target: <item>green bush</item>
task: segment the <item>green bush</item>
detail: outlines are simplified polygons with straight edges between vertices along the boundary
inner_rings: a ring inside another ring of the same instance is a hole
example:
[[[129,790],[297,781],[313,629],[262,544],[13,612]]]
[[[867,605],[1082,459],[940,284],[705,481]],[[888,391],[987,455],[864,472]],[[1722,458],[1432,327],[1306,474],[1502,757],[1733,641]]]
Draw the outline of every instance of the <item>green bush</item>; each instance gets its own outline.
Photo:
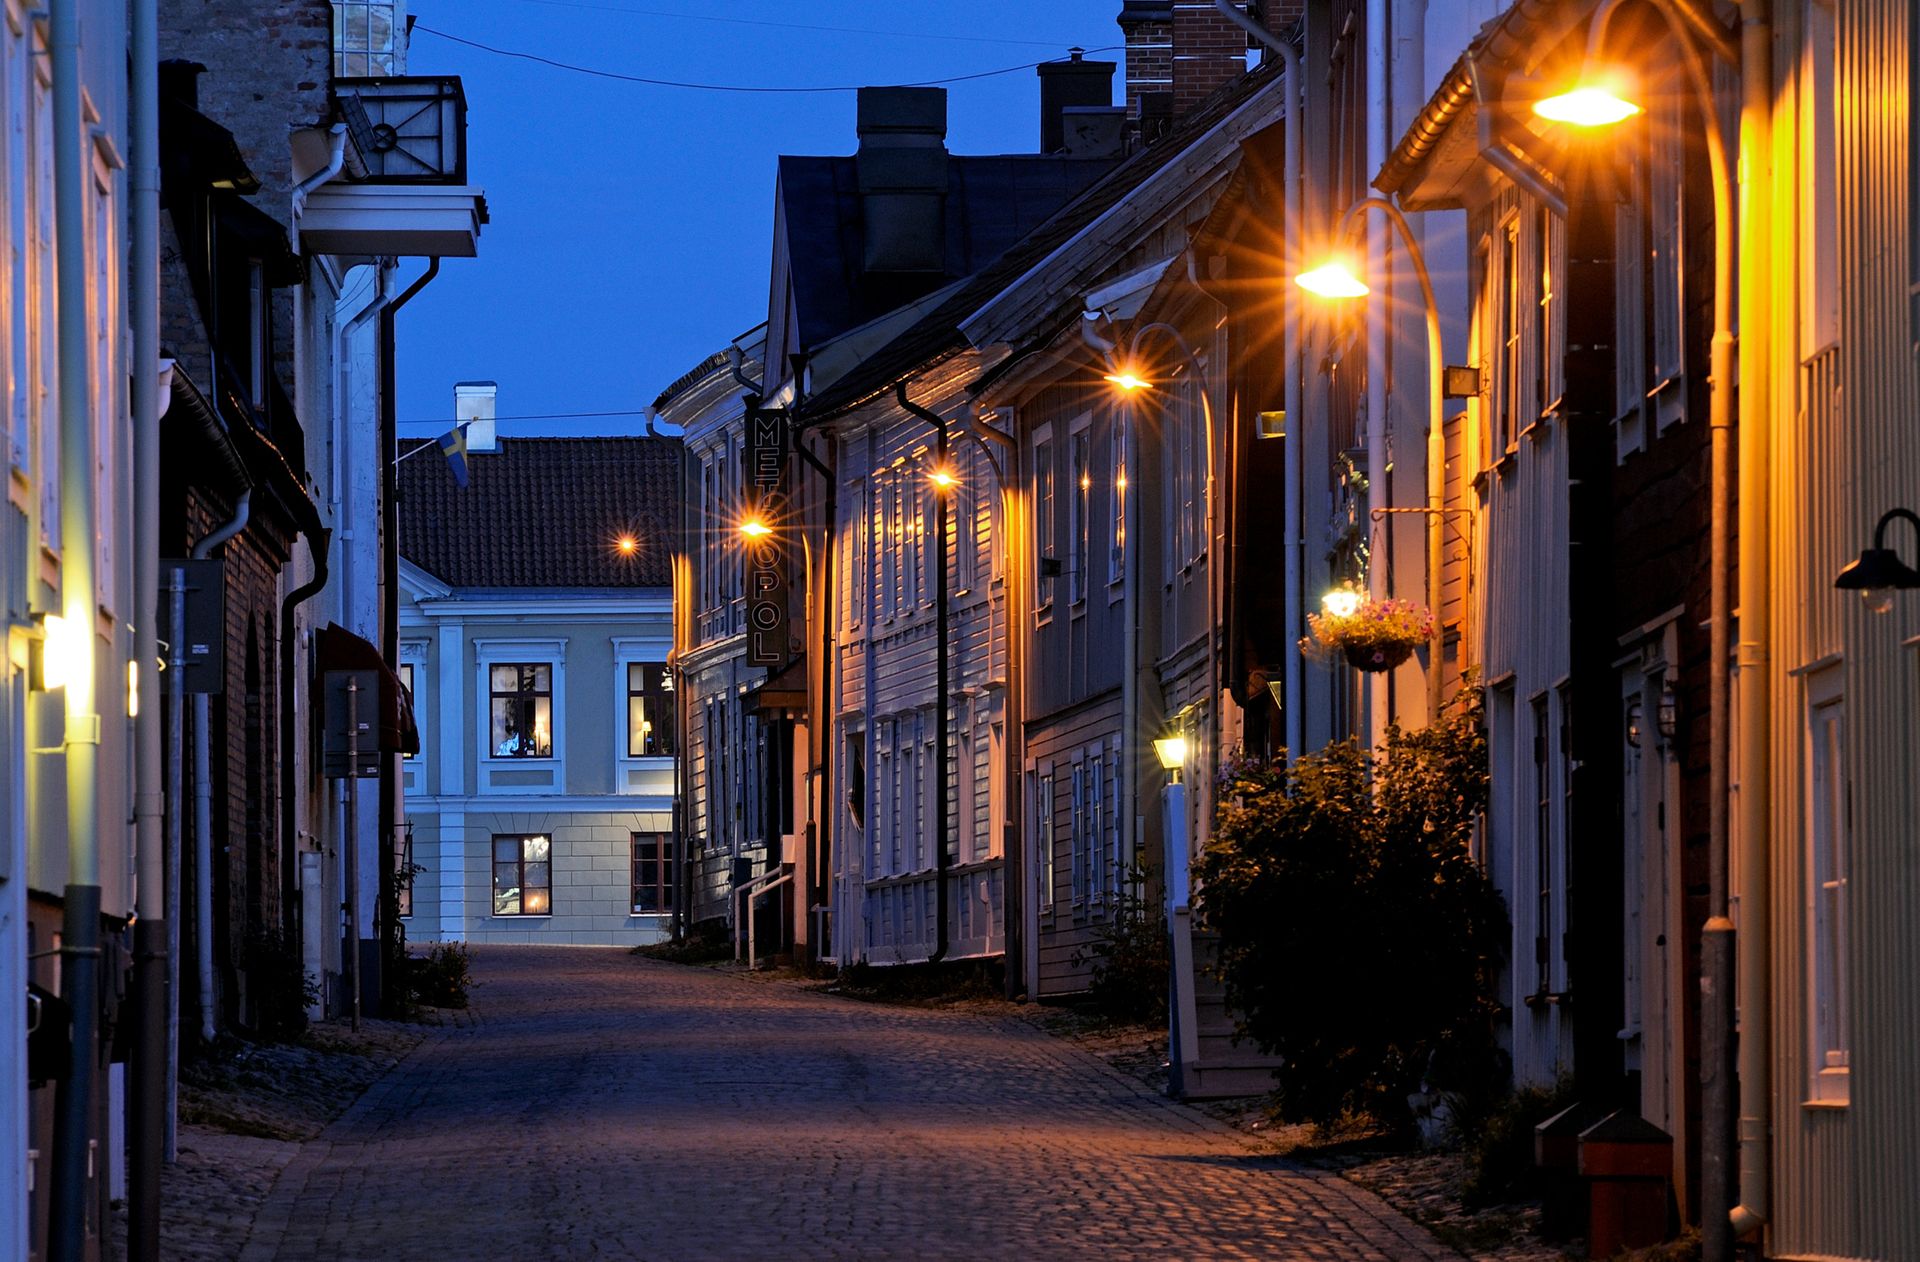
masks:
[[[471,975],[471,954],[466,944],[459,942],[431,943],[425,955],[412,957],[407,967],[407,986],[410,997],[415,1004],[432,1007],[463,1009],[469,1007],[470,989],[476,984]]]
[[[1468,1178],[1462,1190],[1462,1202],[1471,1209],[1535,1199],[1542,1193],[1541,1172],[1535,1162],[1535,1127],[1575,1103],[1571,1085],[1564,1082],[1551,1089],[1529,1087],[1509,1094],[1485,1111],[1456,1111],[1453,1120],[1454,1132],[1467,1160]]]
[[[1424,1083],[1440,1092],[1483,1077],[1496,1051],[1492,1038],[1493,988],[1508,938],[1505,906],[1467,848],[1487,795],[1486,745],[1477,689],[1467,689],[1436,725],[1420,731],[1389,730],[1384,747],[1371,754],[1345,742],[1287,764],[1240,763],[1223,768],[1213,838],[1196,865],[1197,904],[1204,925],[1220,936],[1219,968],[1229,1002],[1256,1045],[1285,1059],[1277,1076],[1283,1117],[1326,1125],[1349,1111],[1366,1114],[1399,1131],[1411,1126],[1410,1096]]]
[[[1091,963],[1090,1004],[1099,1015],[1114,1023],[1165,1023],[1167,1016],[1170,958],[1166,926],[1157,906],[1149,906],[1140,892],[1145,888],[1145,872],[1137,864],[1128,874],[1111,917],[1095,926],[1091,943],[1075,951],[1072,958],[1076,968]]]
[[[320,988],[304,967],[301,944],[293,935],[278,929],[255,931],[246,941],[244,969],[248,980],[248,996],[252,1010],[252,1033],[268,1041],[290,1042],[298,1039],[309,1026],[308,1009],[318,1001]]]

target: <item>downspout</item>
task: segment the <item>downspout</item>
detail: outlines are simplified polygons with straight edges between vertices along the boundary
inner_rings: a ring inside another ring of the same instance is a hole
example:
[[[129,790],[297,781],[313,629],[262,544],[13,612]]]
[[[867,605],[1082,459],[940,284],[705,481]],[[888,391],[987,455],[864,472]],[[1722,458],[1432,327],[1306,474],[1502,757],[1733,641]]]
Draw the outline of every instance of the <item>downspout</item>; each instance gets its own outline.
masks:
[[[307,539],[314,572],[311,578],[282,597],[278,624],[279,720],[279,805],[283,930],[293,942],[301,941],[301,934],[292,922],[299,912],[296,792],[297,767],[295,757],[297,742],[295,655],[298,637],[293,618],[299,606],[325,589],[328,579],[328,552],[333,531],[325,529]]]
[[[1382,301],[1369,300],[1366,339],[1365,428],[1369,518],[1368,528],[1367,587],[1370,599],[1382,600],[1388,596],[1388,572],[1393,556],[1393,517],[1372,518],[1372,509],[1394,506],[1388,450],[1389,422],[1388,412],[1389,332],[1384,325],[1393,313],[1387,301],[1389,240],[1386,228],[1369,222],[1366,229],[1365,246],[1366,273]],[[1366,124],[1364,130],[1367,170],[1380,171],[1390,150],[1386,135],[1390,128],[1389,31],[1387,0],[1367,0],[1365,18],[1366,67]],[[1379,674],[1369,673],[1363,685],[1367,712],[1367,745],[1384,742],[1386,728],[1394,719],[1394,671]]]
[[[1770,809],[1771,682],[1770,531],[1773,312],[1771,303],[1773,165],[1771,7],[1767,0],[1742,0],[1740,42],[1743,101],[1740,125],[1740,330],[1739,521],[1737,530],[1740,631],[1738,650],[1740,802],[1738,832],[1741,854],[1737,945],[1738,1063],[1738,1201],[1730,1216],[1734,1237],[1762,1229],[1769,1217],[1770,1136],[1772,1123],[1770,973],[1771,934]]]
[[[134,731],[136,891],[133,994],[136,1001],[136,1044],[130,1081],[128,1251],[133,1262],[157,1262],[160,1256],[160,1176],[165,1157],[168,1115],[167,1014],[169,1006],[162,719],[155,668],[158,661],[158,566],[161,392],[170,384],[171,368],[160,367],[158,230],[159,212],[157,0],[131,0],[128,123],[130,132],[128,313],[131,327],[134,530],[133,566],[135,623],[133,657],[139,706]]]
[[[60,958],[63,996],[71,1007],[71,1042],[66,1072],[56,1091],[48,1256],[56,1262],[79,1262],[87,1250],[87,1176],[93,1157],[94,1085],[99,1063],[101,865],[98,809],[100,718],[96,705],[99,618],[95,567],[95,458],[92,417],[87,406],[91,341],[87,324],[89,276],[85,251],[85,165],[92,159],[81,112],[79,0],[49,0],[49,39],[52,80],[56,232],[57,362],[61,499],[59,529],[62,614],[68,627],[71,676],[65,687],[64,749],[68,853]]]
[[[936,945],[927,962],[934,965],[944,959],[949,947],[948,877],[949,784],[947,761],[950,700],[950,681],[948,595],[951,582],[947,570],[948,493],[944,487],[937,491],[937,520],[935,558],[938,579],[936,621],[937,690],[935,766],[940,788],[935,795]],[[947,426],[943,417],[910,401],[905,378],[895,381],[896,398],[904,410],[935,427],[938,468],[945,468],[948,452]]]
[[[329,159],[325,166],[296,185],[291,192],[291,215],[296,220],[302,216],[308,195],[337,177],[344,167],[347,126],[343,123],[336,123],[329,129]]]
[[[375,293],[371,301],[342,326],[337,339],[340,358],[337,390],[342,413],[333,445],[333,473],[330,491],[333,522],[344,544],[341,562],[341,607],[338,612],[340,625],[357,630],[350,603],[356,590],[352,523],[355,517],[352,502],[353,438],[351,391],[352,377],[350,364],[353,339],[368,322],[378,316],[389,296],[391,269],[385,259],[374,261]]]
[[[430,257],[426,270],[399,296],[379,308],[380,338],[379,460],[382,480],[382,549],[381,654],[388,671],[397,670],[399,591],[396,362],[397,313],[440,273],[440,258]],[[383,1005],[387,1001],[384,952],[385,936],[397,918],[397,901],[388,875],[393,869],[392,850],[399,809],[398,754],[382,750],[379,757],[379,797],[376,843],[376,939],[383,947],[375,954],[376,982]],[[362,977],[358,954],[363,948],[355,942],[355,978]],[[358,901],[357,888],[348,895]]]
[[[198,996],[201,1038],[209,1044],[217,1037],[214,992],[212,858],[212,793],[210,759],[210,696],[203,692],[194,695],[195,875],[195,925]],[[241,532],[249,521],[251,488],[240,493],[232,519],[194,545],[190,555],[195,560],[205,560],[221,545]]]
[[[1304,634],[1304,509],[1305,487],[1302,432],[1305,423],[1301,395],[1299,300],[1292,285],[1283,285],[1282,348],[1285,426],[1284,435],[1283,529],[1285,680],[1285,724],[1287,755],[1292,760],[1304,747],[1305,658],[1293,647]],[[1231,0],[1215,0],[1217,10],[1281,58],[1286,96],[1284,121],[1283,274],[1293,276],[1300,268],[1301,190],[1303,165],[1301,146],[1301,80],[1299,54],[1292,44],[1254,20]]]

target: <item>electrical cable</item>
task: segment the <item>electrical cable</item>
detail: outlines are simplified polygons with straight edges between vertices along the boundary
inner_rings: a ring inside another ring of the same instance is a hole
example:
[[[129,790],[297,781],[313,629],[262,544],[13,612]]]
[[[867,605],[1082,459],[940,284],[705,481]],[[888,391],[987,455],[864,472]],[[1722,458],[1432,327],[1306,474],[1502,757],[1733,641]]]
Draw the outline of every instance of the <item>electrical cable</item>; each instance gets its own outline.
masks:
[[[612,72],[565,62],[517,50],[501,48],[447,33],[417,22],[412,29],[495,55],[534,62],[558,69],[590,76],[651,86],[693,90],[755,94],[803,94],[858,91],[863,86],[887,86],[906,87],[937,86],[983,79],[1013,73],[1063,61],[1068,58],[1055,58],[971,74],[888,85],[851,85],[804,87],[729,85],[670,80]],[[1119,45],[1081,51],[1097,53],[1118,50]]]
[[[897,38],[1042,47],[1058,47],[1058,42],[946,34],[810,24],[629,7],[617,5],[589,3],[584,0],[514,0],[519,3],[691,21],[781,29]]]

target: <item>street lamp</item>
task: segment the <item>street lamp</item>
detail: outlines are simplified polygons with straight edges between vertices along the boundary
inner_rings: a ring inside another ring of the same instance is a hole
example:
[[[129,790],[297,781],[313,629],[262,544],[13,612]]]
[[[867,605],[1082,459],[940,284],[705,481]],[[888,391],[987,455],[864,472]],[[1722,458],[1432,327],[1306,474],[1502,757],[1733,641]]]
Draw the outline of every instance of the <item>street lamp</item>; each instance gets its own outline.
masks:
[[[1709,669],[1709,915],[1702,938],[1702,990],[1708,997],[1702,1016],[1703,1133],[1710,1137],[1702,1149],[1703,1257],[1718,1262],[1732,1256],[1732,1232],[1747,1233],[1764,1223],[1763,1187],[1742,1177],[1741,1205],[1733,1205],[1730,1153],[1717,1137],[1732,1134],[1733,926],[1729,913],[1730,699],[1730,544],[1734,360],[1734,180],[1708,59],[1714,54],[1764,84],[1765,29],[1748,21],[1742,32],[1757,62],[1745,67],[1742,46],[1710,15],[1674,0],[1648,0],[1673,37],[1701,119],[1710,168],[1714,218],[1714,271],[1709,372],[1710,558]],[[1609,24],[1624,0],[1602,0],[1591,18],[1580,80],[1572,90],[1535,102],[1535,114],[1585,127],[1616,125],[1639,112],[1601,83],[1602,52]],[[1742,706],[1748,736],[1742,756],[1754,778],[1743,774],[1742,804],[1766,802],[1764,733],[1766,696],[1763,674],[1755,673],[1751,705]],[[1766,407],[1749,398],[1753,410],[1742,432],[1743,512],[1765,499]],[[1763,1103],[1769,1091],[1764,1037],[1741,1042],[1739,1073],[1743,1094]],[[1748,609],[1765,605],[1764,532],[1742,530],[1742,586],[1756,597]],[[1764,653],[1764,630],[1742,645],[1742,654]],[[1751,939],[1749,965],[1765,960],[1757,935]],[[1749,353],[1745,371],[1765,361]],[[1756,919],[1764,925],[1766,909],[1761,905]],[[1764,815],[1750,818],[1764,831]]]
[[[1439,315],[1426,260],[1399,205],[1385,197],[1364,197],[1351,205],[1342,217],[1334,239],[1345,241],[1366,211],[1378,211],[1387,218],[1404,245],[1413,264],[1423,301],[1428,347],[1428,397],[1426,505],[1427,529],[1427,604],[1437,609],[1441,593],[1444,440],[1443,429],[1444,392],[1443,387],[1444,361]],[[1329,300],[1348,300],[1366,296],[1371,290],[1341,259],[1334,259],[1294,277],[1297,286]],[[1428,722],[1437,722],[1440,713],[1443,642],[1440,621],[1436,616],[1430,638],[1427,677]]]
[[[1883,514],[1876,525],[1873,546],[1863,550],[1857,559],[1847,564],[1835,579],[1834,585],[1837,589],[1858,591],[1868,609],[1882,615],[1892,610],[1895,591],[1920,588],[1920,572],[1905,564],[1896,552],[1886,547],[1886,531],[1895,519],[1907,521],[1920,535],[1920,516],[1905,508],[1894,508]]]
[[[740,534],[750,539],[757,539],[762,538],[772,533],[772,527],[757,517],[749,517],[740,524],[738,528]]]
[[[1187,759],[1189,749],[1187,739],[1182,735],[1175,735],[1155,739],[1153,742],[1157,758],[1163,769],[1171,773],[1176,783]]]

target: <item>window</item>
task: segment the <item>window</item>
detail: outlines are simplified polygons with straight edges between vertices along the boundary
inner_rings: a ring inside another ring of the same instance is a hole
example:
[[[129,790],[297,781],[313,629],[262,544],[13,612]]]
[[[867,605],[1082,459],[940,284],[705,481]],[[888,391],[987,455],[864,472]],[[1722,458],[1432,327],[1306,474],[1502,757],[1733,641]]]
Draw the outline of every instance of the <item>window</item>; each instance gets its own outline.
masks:
[[[1685,220],[1684,173],[1688,157],[1686,104],[1691,95],[1676,68],[1648,85],[1655,104],[1648,126],[1649,156],[1646,185],[1651,307],[1652,379],[1647,388],[1656,401],[1656,428],[1661,430],[1684,417],[1685,390],[1669,388],[1678,384],[1685,372],[1684,314]]]
[[[393,0],[334,0],[333,42],[335,73],[343,77],[377,77],[404,73],[404,59],[397,42],[397,33],[405,23],[398,4]]]
[[[1069,555],[1068,559],[1070,602],[1077,605],[1086,599],[1088,585],[1091,502],[1090,442],[1087,428],[1083,425],[1070,438]]]
[[[31,148],[27,134],[29,115],[29,87],[34,75],[27,34],[8,23],[0,23],[0,36],[5,38],[5,166],[4,221],[7,238],[5,254],[0,260],[0,322],[4,320],[4,355],[6,402],[5,422],[9,464],[25,472],[31,469],[29,419],[30,352],[29,284],[27,275]]]
[[[494,664],[489,671],[491,696],[489,749],[492,757],[543,758],[552,757],[552,669],[549,664]]]
[[[1103,902],[1108,887],[1109,875],[1106,862],[1105,798],[1103,784],[1103,763],[1100,757],[1094,757],[1089,764],[1087,789],[1088,807],[1087,832],[1088,876],[1089,898],[1097,905]]]
[[[36,157],[37,175],[32,184],[31,238],[29,245],[29,291],[38,306],[28,317],[34,357],[31,407],[38,438],[38,473],[41,495],[40,542],[43,547],[57,552],[60,538],[60,461],[57,347],[52,331],[57,328],[54,226],[54,151],[50,67],[43,41],[36,35],[30,36],[35,49],[28,72],[33,86],[32,107],[34,141],[30,152]]]
[[[1845,729],[1840,667],[1835,666],[1813,677],[1808,683],[1807,742],[1807,817],[1806,890],[1809,955],[1808,1043],[1810,1100],[1844,1104],[1850,1099],[1850,1024],[1848,998],[1850,975],[1848,951],[1850,858],[1845,763]]]
[[[1535,974],[1534,996],[1543,999],[1553,992],[1552,961],[1552,906],[1553,902],[1552,811],[1549,711],[1548,699],[1543,695],[1532,701],[1533,735],[1533,766],[1535,797],[1534,850],[1536,896],[1534,935]]]
[[[1557,322],[1561,311],[1556,292],[1558,260],[1556,248],[1558,232],[1556,220],[1545,207],[1535,209],[1535,236],[1539,265],[1539,292],[1534,342],[1535,374],[1534,390],[1537,414],[1543,418],[1558,406],[1563,389],[1559,349],[1561,342]]]
[[[1802,77],[1802,109],[1807,120],[1800,172],[1802,204],[1800,266],[1800,357],[1804,361],[1839,342],[1840,296],[1838,245],[1839,179],[1836,167],[1836,47],[1835,14],[1831,4],[1810,0],[1806,6],[1805,72]]]
[[[545,835],[497,836],[493,836],[493,915],[498,916],[542,916],[551,914],[551,840]]]
[[[670,913],[674,905],[675,878],[671,835],[662,833],[634,833],[631,837],[631,907],[633,915]]]
[[[1057,896],[1055,871],[1054,832],[1054,781],[1051,772],[1038,776],[1035,800],[1035,851],[1039,889],[1039,910],[1042,917],[1052,917]]]
[[[1498,245],[1499,270],[1497,354],[1502,357],[1498,368],[1494,414],[1492,459],[1499,462],[1512,446],[1518,429],[1517,414],[1520,407],[1520,305],[1522,301],[1518,263],[1520,238],[1518,217],[1511,217],[1504,225]]]
[[[395,854],[395,882],[397,914],[402,918],[409,918],[414,914],[413,889],[418,872],[414,863],[414,839],[412,822],[408,822],[401,827],[401,843]]]
[[[1110,441],[1109,514],[1113,522],[1109,559],[1108,581],[1110,585],[1123,584],[1126,576],[1127,513],[1128,455],[1127,444],[1131,413],[1114,416]]]
[[[1055,474],[1051,439],[1043,435],[1036,438],[1033,449],[1034,467],[1034,536],[1037,556],[1036,575],[1035,609],[1043,614],[1051,608],[1054,591],[1054,576],[1057,571],[1054,531]]]
[[[408,704],[417,716],[419,707],[416,702],[415,681],[415,668],[413,662],[401,662],[397,668],[397,675],[406,695]],[[407,761],[417,757],[417,753],[408,753],[403,756]]]
[[[1078,909],[1087,901],[1089,860],[1087,852],[1087,769],[1084,764],[1075,763],[1071,775],[1071,872],[1073,905]]]
[[[917,609],[923,597],[924,497],[918,494],[918,489],[909,469],[903,466],[895,469],[895,479],[900,499],[901,569],[903,584],[901,615],[910,615]]]
[[[1645,448],[1644,404],[1645,400],[1644,317],[1645,292],[1643,214],[1641,163],[1631,149],[1623,162],[1623,195],[1614,212],[1615,290],[1614,294],[1616,459]]]
[[[672,677],[664,665],[656,663],[631,662],[626,665],[627,714],[627,757],[663,757],[677,753],[675,726],[676,720]]]

